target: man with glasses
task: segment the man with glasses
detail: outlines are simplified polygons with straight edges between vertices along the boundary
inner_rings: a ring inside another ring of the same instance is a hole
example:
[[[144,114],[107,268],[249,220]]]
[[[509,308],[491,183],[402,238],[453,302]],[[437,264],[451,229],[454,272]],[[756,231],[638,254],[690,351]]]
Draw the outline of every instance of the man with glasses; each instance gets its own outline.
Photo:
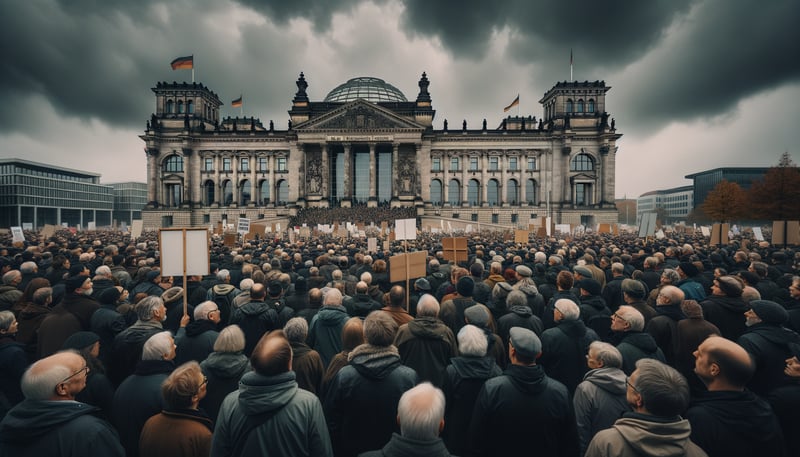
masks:
[[[0,423],[0,455],[20,457],[35,456],[79,456],[98,455],[123,457],[125,453],[113,428],[105,421],[93,415],[98,409],[86,404],[75,401],[75,396],[85,388],[89,369],[83,357],[74,351],[56,353],[33,364],[24,374],[22,380],[22,390],[26,399],[12,409]]]
[[[176,365],[180,365],[191,360],[201,362],[212,353],[214,344],[219,334],[217,328],[221,318],[221,311],[214,301],[205,301],[194,308],[193,313],[194,320],[190,323],[187,315],[183,317],[175,339],[177,347]]]
[[[641,359],[636,364],[636,370],[628,377],[626,398],[633,411],[624,414],[612,427],[598,432],[589,444],[585,457],[622,457],[646,455],[670,455],[690,457],[706,456],[705,452],[690,440],[691,428],[689,421],[679,416],[687,408],[690,399],[689,388],[685,378],[672,367],[653,359]]]
[[[633,372],[637,360],[644,358],[651,358],[666,362],[663,353],[652,336],[647,333],[643,332],[645,320],[641,313],[631,306],[622,306],[612,315],[611,330],[616,333],[613,338],[618,341],[617,348],[623,356],[623,370],[627,375]]]

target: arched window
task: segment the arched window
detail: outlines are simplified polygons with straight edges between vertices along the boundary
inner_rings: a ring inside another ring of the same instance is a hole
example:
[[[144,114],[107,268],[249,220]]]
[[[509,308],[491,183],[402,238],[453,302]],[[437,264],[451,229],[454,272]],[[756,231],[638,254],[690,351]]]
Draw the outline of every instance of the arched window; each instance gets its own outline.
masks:
[[[495,179],[490,179],[487,184],[487,203],[491,206],[497,206],[499,203],[499,182]]]
[[[439,179],[435,179],[431,181],[430,188],[431,204],[435,206],[442,206],[442,183]]]
[[[184,109],[184,105],[183,101],[178,101],[177,108],[178,108],[178,112],[179,114],[183,114],[185,112]]]
[[[252,191],[251,184],[249,180],[242,180],[240,186],[240,205],[244,206],[249,204],[251,200]]]
[[[506,199],[507,203],[513,205],[517,205],[519,202],[519,198],[518,191],[519,187],[517,181],[514,179],[510,179],[507,184],[507,192]]]
[[[261,204],[264,205],[269,204],[270,200],[270,188],[268,180],[262,180],[260,183],[260,187],[259,196]]]
[[[461,205],[461,193],[460,182],[455,179],[451,179],[448,185],[448,201],[450,205]]]
[[[277,198],[277,204],[282,205],[287,205],[289,196],[288,187],[288,181],[284,180],[278,181]]]
[[[536,181],[532,179],[528,179],[526,182],[526,186],[525,195],[526,201],[529,205],[533,205],[537,204],[536,189]]]
[[[566,113],[572,113],[573,109],[573,103],[572,99],[568,99],[566,102]]]
[[[587,108],[587,112],[590,113],[594,113],[595,111],[595,103],[594,99],[589,99],[588,101]]]
[[[579,100],[577,103],[577,112],[579,113],[583,113],[584,111],[584,107],[585,105],[583,99],[579,99]]]
[[[187,113],[192,114],[194,113],[194,105],[192,100],[188,100],[186,104],[187,108]]]
[[[233,188],[231,180],[225,180],[222,186],[223,206],[230,206],[233,202]]]
[[[570,163],[570,171],[590,171],[594,170],[594,162],[591,156],[584,153],[582,153],[575,156]]]
[[[211,180],[207,180],[204,185],[204,205],[209,206],[215,202],[215,183]]]
[[[171,155],[165,160],[163,168],[164,172],[170,172],[174,173],[179,172],[183,172],[183,157],[176,155]]]
[[[478,206],[481,204],[480,197],[480,184],[476,179],[471,179],[468,184],[467,194],[468,204],[472,206]]]
[[[173,114],[175,109],[174,102],[173,100],[167,100],[166,105],[166,112],[169,114]]]

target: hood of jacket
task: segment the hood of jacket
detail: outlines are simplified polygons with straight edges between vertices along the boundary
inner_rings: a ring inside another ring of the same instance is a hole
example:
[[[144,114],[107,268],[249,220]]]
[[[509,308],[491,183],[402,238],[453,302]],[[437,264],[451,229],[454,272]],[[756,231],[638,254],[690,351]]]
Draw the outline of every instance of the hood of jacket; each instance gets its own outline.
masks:
[[[658,347],[655,341],[651,335],[647,333],[631,331],[623,333],[622,342],[630,344],[640,349],[646,353],[652,353],[656,351]]]
[[[241,352],[232,353],[230,352],[213,352],[200,364],[203,371],[212,374],[216,377],[222,379],[240,379],[243,374],[249,370],[249,359]]]
[[[631,447],[635,449],[639,455],[657,456],[661,457],[684,456],[690,440],[691,428],[688,420],[677,418],[666,420],[635,413],[625,413],[623,417],[616,421],[613,427]]]
[[[175,363],[171,360],[141,360],[137,363],[134,374],[140,376],[146,376],[158,374],[170,374],[175,368]]]
[[[517,315],[522,318],[530,318],[533,314],[532,310],[526,305],[520,306],[515,305],[510,308],[509,311]]]
[[[749,309],[749,305],[743,301],[740,297],[732,297],[711,295],[704,301],[714,303],[729,312],[737,314],[742,314]]]
[[[298,389],[295,373],[290,371],[274,376],[264,376],[254,372],[249,372],[244,375],[239,383],[239,391],[238,404],[242,412],[247,416],[251,416],[275,410],[287,404],[294,396]]]
[[[370,345],[365,343],[356,347],[349,353],[348,358],[349,363],[363,376],[372,379],[380,380],[384,379],[396,369],[401,363],[399,353],[395,346],[382,347]]]
[[[755,441],[759,441],[775,432],[774,428],[773,411],[768,403],[749,390],[740,392],[732,391],[717,391],[711,392],[705,391],[697,394],[693,399],[691,407],[699,406],[707,409],[714,418],[724,425],[725,429],[733,431]]]
[[[335,326],[339,325],[348,319],[349,317],[345,308],[340,305],[324,305],[317,313],[317,318],[320,324],[326,326]]]
[[[581,296],[581,305],[588,305],[597,310],[601,311],[608,308],[605,301],[602,297],[598,296],[590,295]]]
[[[539,294],[537,287],[535,285],[527,284],[519,287],[517,290],[521,291],[527,295],[525,296],[534,297]]]
[[[251,301],[239,307],[237,311],[242,314],[248,316],[252,317],[257,316],[271,310],[268,304],[264,302],[258,301]]]
[[[122,332],[117,336],[126,344],[136,344],[142,342],[155,333],[155,332],[164,330],[161,322],[149,321],[143,321],[139,320]]]
[[[446,325],[437,318],[424,316],[425,317],[418,317],[408,322],[408,329],[415,337],[427,339],[434,339],[439,340],[443,338],[446,333]]]
[[[186,335],[189,337],[195,337],[200,335],[208,331],[216,331],[217,326],[213,322],[206,319],[200,319],[202,320],[191,321],[186,327]]]
[[[449,359],[458,376],[464,379],[488,379],[494,372],[496,365],[495,358],[491,356],[479,357],[462,356]]]
[[[627,390],[627,376],[621,369],[610,367],[601,367],[603,368],[594,369],[587,372],[584,377],[584,381],[588,381],[612,395],[618,395],[625,394]]]
[[[585,335],[587,330],[585,325],[583,321],[579,319],[575,320],[567,320],[563,319],[557,323],[557,328],[566,334],[569,338],[581,338]]]
[[[214,285],[212,289],[214,294],[219,295],[226,295],[230,293],[236,289],[234,285],[228,284],[216,284],[218,285]]]
[[[65,423],[71,421],[80,416],[93,413],[100,410],[90,405],[75,401],[42,401],[25,399],[11,410],[0,424],[0,442],[12,443],[27,442],[40,438],[44,438],[48,433]]]
[[[800,335],[789,329],[779,326],[762,322],[753,325],[747,328],[745,335],[751,333],[757,334],[767,340],[776,345],[784,347],[789,345],[791,343],[800,343]]]
[[[548,379],[543,369],[540,365],[527,366],[515,365],[509,365],[502,374],[509,377],[511,381],[520,391],[531,394],[540,393],[547,387]]]

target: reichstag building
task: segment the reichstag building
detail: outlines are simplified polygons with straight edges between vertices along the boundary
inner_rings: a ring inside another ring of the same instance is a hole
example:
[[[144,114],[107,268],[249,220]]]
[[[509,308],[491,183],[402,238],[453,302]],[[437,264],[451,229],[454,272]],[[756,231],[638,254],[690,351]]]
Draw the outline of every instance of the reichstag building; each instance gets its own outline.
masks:
[[[375,206],[383,205],[414,207],[418,216],[450,218],[508,227],[526,227],[549,215],[554,223],[591,225],[618,221],[615,203],[615,160],[619,135],[605,108],[605,93],[611,88],[602,81],[559,82],[540,97],[541,116],[509,116],[490,126],[443,120],[434,123],[435,113],[426,73],[418,81],[419,91],[413,101],[391,84],[372,77],[356,77],[331,90],[320,102],[309,99],[309,83],[301,72],[296,82],[297,90],[290,104],[288,129],[278,130],[257,118],[220,117],[221,99],[209,88],[200,83],[158,83],[155,88],[156,108],[141,139],[146,143],[148,204],[142,214],[145,227],[207,225],[244,216],[255,220],[292,216],[299,208]]]

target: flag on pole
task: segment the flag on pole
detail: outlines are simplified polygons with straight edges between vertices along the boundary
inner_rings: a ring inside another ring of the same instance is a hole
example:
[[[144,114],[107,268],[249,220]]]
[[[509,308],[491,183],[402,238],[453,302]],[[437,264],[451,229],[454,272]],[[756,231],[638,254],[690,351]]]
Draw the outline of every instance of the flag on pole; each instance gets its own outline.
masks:
[[[236,99],[231,102],[232,107],[242,107],[243,104],[242,97],[241,95],[240,97]]]
[[[189,55],[191,56],[186,56],[177,58],[172,61],[170,65],[173,70],[184,69],[193,69],[193,55]]]
[[[517,96],[509,105],[504,108],[504,112],[506,112],[510,110],[512,108],[518,105],[519,105],[519,95],[517,95]]]

